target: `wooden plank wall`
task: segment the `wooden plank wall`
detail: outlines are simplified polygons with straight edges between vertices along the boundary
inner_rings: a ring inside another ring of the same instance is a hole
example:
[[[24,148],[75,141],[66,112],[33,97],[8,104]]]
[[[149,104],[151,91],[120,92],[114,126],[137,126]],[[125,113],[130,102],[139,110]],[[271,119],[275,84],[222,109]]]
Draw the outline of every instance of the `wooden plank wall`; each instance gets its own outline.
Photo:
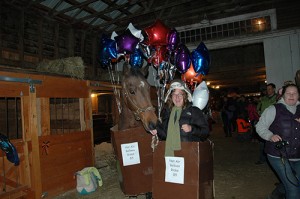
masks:
[[[42,168],[41,167],[42,187],[43,193],[47,192],[49,197],[52,197],[60,193],[66,192],[67,190],[76,189],[76,180],[74,177],[75,172],[79,171],[85,167],[92,166],[93,159],[92,154],[93,149],[91,145],[91,134],[88,130],[84,132],[72,133],[68,134],[58,135],[45,136],[39,137],[40,153],[41,162]]]
[[[101,73],[103,71],[97,61],[97,55],[99,51],[98,41],[99,34],[93,31],[89,31],[84,29],[76,29],[67,25],[53,21],[27,9],[23,10],[10,5],[3,1],[0,1],[1,17],[6,20],[0,20],[0,25],[2,29],[0,32],[0,64],[9,66],[12,68],[16,68],[31,69],[35,70],[38,63],[43,60],[49,60],[77,56],[82,57],[86,66],[86,73],[90,80],[97,78],[97,73]]]
[[[76,183],[74,178],[74,173],[88,166],[94,166],[94,155],[92,131],[92,115],[90,93],[87,82],[82,80],[52,76],[18,73],[6,72],[0,71],[0,76],[14,78],[24,78],[43,81],[41,85],[35,85],[35,89],[36,93],[29,92],[29,83],[23,83],[0,81],[0,97],[21,97],[22,101],[22,118],[23,140],[19,140],[18,150],[21,163],[18,168],[19,174],[18,183],[31,190],[27,194],[27,198],[39,198],[45,192],[52,197],[58,194],[75,188]],[[50,123],[49,98],[79,98],[82,110],[81,118],[82,122],[82,132],[75,132],[58,135],[50,135]],[[5,161],[6,168],[12,168],[5,158],[0,157],[0,161]],[[20,194],[22,191],[12,186],[14,193]],[[9,179],[13,177],[13,172],[9,170],[7,175]],[[10,180],[11,186],[17,183]],[[14,143],[18,140],[12,140]],[[40,118],[39,122],[36,118]]]

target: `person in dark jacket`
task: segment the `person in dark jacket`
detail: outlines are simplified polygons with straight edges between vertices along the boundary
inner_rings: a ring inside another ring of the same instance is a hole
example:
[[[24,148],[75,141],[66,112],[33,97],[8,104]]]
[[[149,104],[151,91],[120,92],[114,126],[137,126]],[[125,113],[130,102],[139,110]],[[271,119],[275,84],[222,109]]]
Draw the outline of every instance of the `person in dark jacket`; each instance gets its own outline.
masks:
[[[175,80],[170,84],[170,88],[167,93],[165,99],[166,103],[161,115],[161,122],[158,122],[157,129],[150,131],[153,136],[157,134],[160,140],[166,140],[166,147],[165,156],[174,156],[174,150],[181,150],[181,142],[205,141],[209,134],[209,125],[202,112],[199,108],[191,105],[192,97],[191,92],[183,81],[179,80]]]
[[[265,140],[266,140],[265,149],[269,163],[273,168],[281,182],[284,186],[286,199],[293,199],[300,198],[300,142],[300,111],[299,90],[295,84],[289,84],[284,86],[282,92],[282,98],[275,104],[268,107],[262,114],[256,126],[256,130],[259,136]],[[271,198],[276,194],[276,192],[273,192]],[[282,192],[281,190],[277,190],[277,192]]]

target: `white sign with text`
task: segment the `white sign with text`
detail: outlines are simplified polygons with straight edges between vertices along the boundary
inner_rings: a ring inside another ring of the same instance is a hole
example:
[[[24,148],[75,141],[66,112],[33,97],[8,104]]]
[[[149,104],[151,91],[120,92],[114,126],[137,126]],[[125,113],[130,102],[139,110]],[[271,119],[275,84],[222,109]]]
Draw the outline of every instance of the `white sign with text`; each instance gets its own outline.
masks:
[[[140,156],[139,151],[138,142],[132,142],[134,143],[121,144],[121,149],[123,164],[123,166],[127,166],[131,165],[140,164]]]
[[[165,157],[166,170],[165,173],[165,181],[168,182],[182,184],[184,184],[184,158],[182,157]]]

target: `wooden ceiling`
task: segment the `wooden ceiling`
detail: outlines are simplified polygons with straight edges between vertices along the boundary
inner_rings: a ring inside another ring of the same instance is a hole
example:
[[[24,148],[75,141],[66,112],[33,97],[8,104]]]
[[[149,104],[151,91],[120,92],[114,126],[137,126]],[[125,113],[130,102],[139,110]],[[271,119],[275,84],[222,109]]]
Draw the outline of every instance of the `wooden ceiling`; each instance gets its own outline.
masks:
[[[154,23],[156,19],[160,19],[168,27],[172,28],[199,23],[202,19],[214,20],[271,9],[276,9],[277,21],[277,29],[283,29],[300,26],[300,11],[299,0],[192,0],[92,0],[3,0],[0,4],[6,4],[26,12],[40,16],[52,21],[57,21],[77,29],[81,29],[99,34],[105,33],[110,34],[114,31],[119,33],[125,30],[131,22],[135,27],[142,30]],[[243,92],[252,92],[256,91],[263,86],[266,78],[263,49],[262,43],[254,45],[210,50],[212,60],[210,72],[205,78],[205,80],[211,82],[211,85],[219,86],[223,89],[238,89]]]

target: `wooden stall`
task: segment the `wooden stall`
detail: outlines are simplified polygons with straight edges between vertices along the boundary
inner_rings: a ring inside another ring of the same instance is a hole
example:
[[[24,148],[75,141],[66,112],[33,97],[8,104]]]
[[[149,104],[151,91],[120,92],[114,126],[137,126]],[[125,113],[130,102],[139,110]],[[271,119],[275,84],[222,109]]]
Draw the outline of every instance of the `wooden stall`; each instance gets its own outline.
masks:
[[[119,110],[117,98],[121,86],[117,84],[112,84],[105,82],[93,81],[89,81],[89,86],[91,91],[92,101],[92,110],[93,126],[94,144],[98,144],[102,142],[110,142],[111,138],[110,128],[117,124],[119,119]]]
[[[158,144],[158,145],[153,155],[153,179],[152,183],[153,198],[174,198],[197,199],[214,199],[213,166],[213,144],[207,141],[205,142],[181,142],[181,151],[175,151],[175,157],[179,157],[184,158],[183,181],[182,183],[166,181],[166,164],[164,152],[165,152],[165,142],[163,141]],[[179,170],[178,168],[182,166],[178,164],[173,164],[174,170]],[[171,173],[176,176],[180,172],[175,171]]]
[[[16,130],[7,127],[7,134],[16,139],[10,139],[12,144],[16,146],[20,162],[18,166],[8,161],[4,153],[0,157],[1,187],[6,186],[0,192],[0,198],[41,198],[46,196],[50,198],[63,192],[76,188],[76,181],[74,177],[74,173],[88,166],[94,166],[94,155],[92,129],[92,115],[90,93],[87,81],[63,77],[25,73],[11,72],[0,72],[0,98],[4,108],[0,111],[6,111],[9,117],[9,108],[10,99],[20,103],[20,112],[16,111],[16,120],[14,124],[21,123],[17,129],[20,133],[15,136],[14,131]],[[10,118],[4,123],[9,124]]]

